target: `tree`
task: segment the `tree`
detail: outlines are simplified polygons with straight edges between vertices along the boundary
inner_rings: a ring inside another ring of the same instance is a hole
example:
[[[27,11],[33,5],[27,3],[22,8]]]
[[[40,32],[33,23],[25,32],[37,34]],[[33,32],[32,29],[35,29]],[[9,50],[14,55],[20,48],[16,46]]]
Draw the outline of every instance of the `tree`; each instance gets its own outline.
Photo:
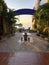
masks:
[[[1,28],[3,29],[3,17],[4,19],[7,13],[7,6],[4,0],[0,0],[0,18],[2,18],[1,22],[0,20],[1,24]],[[3,31],[3,30],[2,29],[2,31]]]
[[[11,34],[14,26],[14,25],[16,22],[18,18],[15,18],[14,16],[13,9],[9,9],[9,11],[7,15],[6,19],[9,25],[9,32],[11,32]],[[16,20],[15,21],[15,19],[16,19]]]
[[[39,8],[34,16],[35,16],[35,22],[36,20],[35,24],[37,28],[35,29],[38,29],[40,33],[41,33],[41,32],[45,34],[49,34],[49,3],[45,4],[39,7]]]
[[[1,14],[4,18],[7,13],[7,6],[4,0],[0,0],[0,4],[1,4],[3,10]]]

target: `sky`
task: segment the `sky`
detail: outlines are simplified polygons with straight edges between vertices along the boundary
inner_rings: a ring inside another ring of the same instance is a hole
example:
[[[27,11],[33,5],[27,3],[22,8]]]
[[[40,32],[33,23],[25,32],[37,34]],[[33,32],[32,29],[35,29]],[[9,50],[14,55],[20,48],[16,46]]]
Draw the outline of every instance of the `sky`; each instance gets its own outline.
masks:
[[[33,8],[33,7],[35,4],[35,0],[5,0],[5,1],[7,4],[9,8],[19,9],[24,8]]]
[[[5,0],[6,3],[8,7],[9,8],[17,10],[17,9],[21,9],[24,8],[22,9],[27,8],[33,9],[33,8],[35,5],[36,0]],[[20,15],[19,19],[21,20],[18,22],[22,23],[25,28],[31,27],[32,25],[32,15]],[[46,0],[42,0],[41,3],[42,4],[46,2]]]
[[[36,2],[36,0],[5,0],[5,2],[6,2],[8,7],[11,8],[15,9],[18,10],[16,9],[27,8],[31,8],[31,10],[34,6]],[[47,0],[42,0],[41,3],[45,3],[46,1]]]

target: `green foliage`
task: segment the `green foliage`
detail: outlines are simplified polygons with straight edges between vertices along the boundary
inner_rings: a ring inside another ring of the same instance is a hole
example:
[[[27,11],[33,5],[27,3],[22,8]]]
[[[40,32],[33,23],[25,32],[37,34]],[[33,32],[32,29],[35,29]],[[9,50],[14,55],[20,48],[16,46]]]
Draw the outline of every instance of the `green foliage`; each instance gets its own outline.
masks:
[[[0,3],[2,7],[3,11],[2,12],[2,16],[5,16],[7,12],[7,6],[4,0],[0,0]]]
[[[10,26],[11,25],[15,23],[16,21],[14,17],[13,9],[12,11],[10,8],[8,13],[9,13],[7,20],[8,18],[8,22]]]
[[[40,33],[44,33],[49,34],[49,3],[47,3],[43,5],[39,7],[39,8],[35,14],[34,17],[35,15],[35,21],[36,29],[39,30]]]
[[[14,17],[14,15],[13,10],[9,9],[9,12],[7,10],[8,8],[4,0],[0,0],[0,6],[1,4],[3,11],[2,9],[1,15],[5,20],[6,23],[4,24],[6,24],[10,27],[8,27],[10,33],[11,29],[14,30],[12,29],[14,24],[16,21]],[[9,13],[9,15],[7,14]]]

